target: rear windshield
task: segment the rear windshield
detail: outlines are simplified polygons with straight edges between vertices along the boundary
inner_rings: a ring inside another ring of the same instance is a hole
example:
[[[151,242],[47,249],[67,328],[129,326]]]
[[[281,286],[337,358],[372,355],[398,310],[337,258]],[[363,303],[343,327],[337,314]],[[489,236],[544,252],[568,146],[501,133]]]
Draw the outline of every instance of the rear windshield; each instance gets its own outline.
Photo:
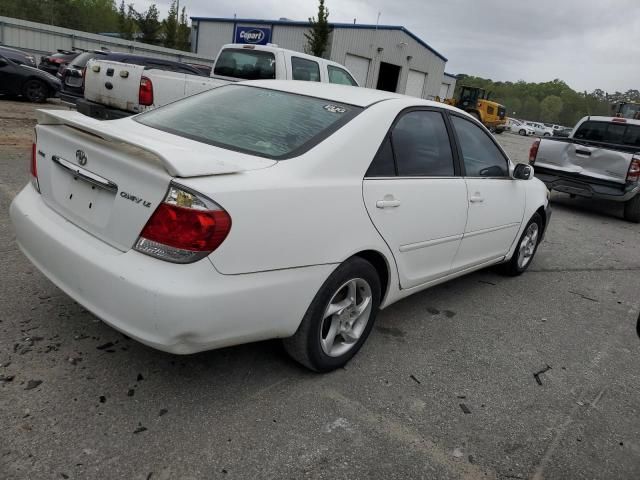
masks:
[[[585,121],[578,129],[574,135],[574,138],[583,140],[613,144],[640,147],[640,126],[621,123],[593,121]]]
[[[220,54],[214,68],[214,75],[226,76],[250,80],[257,79],[275,79],[275,57],[273,53],[267,51],[243,49],[224,49]]]
[[[308,150],[342,126],[360,112],[361,108],[328,100],[262,88],[238,85],[227,85],[182,100],[137,116],[135,120],[145,125],[193,140],[229,149],[274,159],[290,158]]]

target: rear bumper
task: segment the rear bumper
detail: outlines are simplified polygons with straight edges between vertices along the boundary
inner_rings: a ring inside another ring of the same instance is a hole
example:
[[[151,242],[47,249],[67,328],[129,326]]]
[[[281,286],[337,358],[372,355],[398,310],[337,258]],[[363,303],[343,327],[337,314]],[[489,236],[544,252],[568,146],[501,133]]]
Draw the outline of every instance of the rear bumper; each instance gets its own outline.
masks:
[[[87,100],[84,98],[78,98],[75,103],[78,112],[96,119],[105,120],[119,119],[133,115],[133,113],[121,110],[110,108],[98,103]]]
[[[545,183],[548,189],[556,191],[588,198],[601,199],[624,202],[632,198],[640,193],[640,184],[615,185],[595,182],[587,177],[578,175],[570,175],[542,167],[538,167],[534,165],[535,176]]]
[[[122,253],[75,226],[49,208],[31,186],[27,185],[11,203],[10,216],[15,229],[18,245],[31,262],[64,292],[112,327],[149,346],[172,353],[185,354],[264,339],[290,336],[295,332],[314,295],[335,266],[325,265],[241,275],[221,275],[207,258],[186,266],[160,261],[132,250]]]

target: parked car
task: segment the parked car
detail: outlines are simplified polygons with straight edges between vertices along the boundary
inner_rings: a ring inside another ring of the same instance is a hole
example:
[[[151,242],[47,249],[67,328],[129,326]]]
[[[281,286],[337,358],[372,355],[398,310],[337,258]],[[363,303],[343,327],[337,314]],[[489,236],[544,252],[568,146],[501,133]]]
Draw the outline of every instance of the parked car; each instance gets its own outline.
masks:
[[[35,59],[30,55],[18,50],[4,47],[0,47],[0,94],[21,96],[32,102],[44,102],[47,98],[54,97],[60,88],[60,81],[56,77],[45,72],[35,67]]]
[[[534,135],[535,133],[534,129],[523,123],[514,119],[509,119],[507,126],[508,131],[513,133],[517,133],[522,136],[527,136]]]
[[[525,121],[524,124],[530,127],[534,130],[534,134],[538,136],[544,137],[548,137],[553,135],[553,129],[544,125],[544,124],[536,122]]]
[[[271,338],[282,338],[289,355],[313,370],[326,371],[341,367],[358,351],[370,332],[378,310],[425,288],[491,265],[502,264],[507,274],[520,275],[530,265],[549,219],[548,191],[528,164],[513,164],[488,130],[468,114],[444,104],[382,91],[313,82],[266,80],[227,85],[133,117],[105,122],[71,111],[41,111],[33,152],[31,181],[13,201],[9,210],[19,246],[33,263],[62,290],[116,329],[154,348],[181,354]]]
[[[84,72],[88,61],[94,58],[107,58],[110,53],[109,51],[95,50],[82,53],[75,58],[62,70],[61,81],[62,85],[59,95],[62,101],[75,105],[76,101],[84,96]]]
[[[110,61],[103,59],[92,62],[89,66],[85,80],[85,99],[77,101],[78,111],[94,118],[107,119],[119,118],[155,108],[194,94],[240,80],[269,79],[288,79],[352,85],[358,85],[352,75],[344,66],[332,61],[275,46],[229,44],[222,47],[215,61],[211,78],[197,76],[181,70],[174,71],[153,66],[140,67],[125,59]]]
[[[569,127],[561,127],[553,130],[553,136],[556,137],[565,137],[563,138],[569,137],[573,129]]]
[[[535,175],[546,184],[548,189],[588,198],[603,199],[624,203],[624,218],[633,222],[640,222],[640,143],[640,120],[633,120],[616,117],[603,117],[596,116],[583,118],[568,138],[555,137],[534,142],[530,154],[530,164],[535,166],[536,171]]]
[[[56,53],[42,56],[39,63],[38,68],[53,75],[57,75],[61,68],[66,65],[75,58],[81,54],[81,51],[58,50]]]

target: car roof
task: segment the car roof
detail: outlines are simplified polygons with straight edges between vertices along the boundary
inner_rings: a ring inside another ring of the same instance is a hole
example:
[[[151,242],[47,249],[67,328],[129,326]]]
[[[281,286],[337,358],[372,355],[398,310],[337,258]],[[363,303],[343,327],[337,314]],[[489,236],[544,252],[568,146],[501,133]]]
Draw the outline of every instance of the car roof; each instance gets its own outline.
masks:
[[[580,121],[589,121],[612,122],[619,122],[619,124],[623,124],[640,125],[640,120],[636,120],[632,119],[616,117],[606,116],[588,116],[590,117],[585,117]]]
[[[0,53],[2,53],[7,56],[14,55],[24,57],[28,56],[28,54],[20,50],[0,45]]]
[[[443,103],[408,96],[396,93],[366,88],[336,84],[306,81],[290,80],[252,80],[248,81],[238,82],[241,84],[276,90],[298,94],[322,98],[335,101],[341,103],[362,107],[367,107],[375,103],[386,100],[395,99],[414,100],[416,105],[432,106],[445,109],[458,110]]]

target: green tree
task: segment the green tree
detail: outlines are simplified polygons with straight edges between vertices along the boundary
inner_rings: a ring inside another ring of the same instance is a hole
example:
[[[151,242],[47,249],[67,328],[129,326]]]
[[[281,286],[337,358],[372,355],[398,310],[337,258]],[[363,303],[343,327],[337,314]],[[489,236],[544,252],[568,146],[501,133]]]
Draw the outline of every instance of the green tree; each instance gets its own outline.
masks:
[[[155,4],[152,4],[145,12],[139,12],[134,9],[132,5],[129,5],[129,10],[138,30],[141,35],[140,41],[152,44],[158,43],[158,35],[160,32],[162,26],[159,20],[159,12]]]
[[[188,23],[188,19],[185,6],[183,7],[180,15],[180,19],[178,24],[177,31],[176,47],[181,50],[186,51],[190,51],[190,42],[191,30]]]
[[[540,107],[537,99],[533,96],[529,96],[524,99],[522,107],[522,113],[521,117],[530,120],[539,120]]]
[[[175,0],[171,4],[169,9],[167,18],[163,20],[164,40],[164,46],[168,48],[176,48],[178,29],[178,13],[176,4]]]
[[[118,11],[118,30],[120,34],[121,38],[128,40],[133,40],[135,31],[135,22],[132,17],[132,5],[126,6],[124,0],[121,1]]]
[[[318,12],[317,17],[310,17],[309,22],[311,26],[309,31],[304,34],[308,44],[305,47],[305,52],[318,57],[322,57],[327,49],[328,45],[329,37],[331,30],[327,20],[329,15],[329,10],[325,7],[324,0],[319,0]]]
[[[543,99],[540,103],[540,116],[541,120],[550,123],[559,123],[560,115],[564,106],[562,100],[559,96],[551,95]]]

